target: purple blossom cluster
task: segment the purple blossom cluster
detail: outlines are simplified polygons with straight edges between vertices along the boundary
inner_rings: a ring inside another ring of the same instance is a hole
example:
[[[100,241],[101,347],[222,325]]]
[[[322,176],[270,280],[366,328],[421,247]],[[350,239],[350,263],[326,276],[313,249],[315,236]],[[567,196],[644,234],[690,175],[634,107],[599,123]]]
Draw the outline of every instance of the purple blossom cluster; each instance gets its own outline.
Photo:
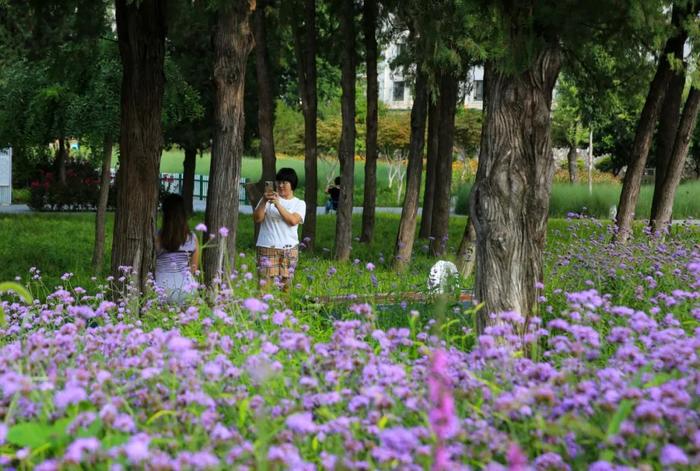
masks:
[[[52,470],[85,468],[171,470],[198,469],[424,469],[557,470],[698,469],[700,458],[700,249],[692,243],[670,249],[668,258],[655,251],[638,265],[655,269],[636,278],[652,277],[656,284],[637,307],[619,304],[614,293],[603,294],[593,287],[574,291],[548,292],[539,317],[524,318],[516,312],[494,315],[492,324],[467,352],[440,335],[433,322],[413,322],[383,330],[376,327],[379,314],[368,304],[355,304],[323,330],[315,312],[289,310],[275,297],[236,299],[233,289],[219,293],[211,305],[201,301],[167,311],[154,302],[134,313],[127,300],[114,303],[73,290],[58,289],[42,303],[1,302],[8,323],[0,332],[0,468]],[[626,258],[620,255],[597,268],[586,258],[586,267],[602,271]]]

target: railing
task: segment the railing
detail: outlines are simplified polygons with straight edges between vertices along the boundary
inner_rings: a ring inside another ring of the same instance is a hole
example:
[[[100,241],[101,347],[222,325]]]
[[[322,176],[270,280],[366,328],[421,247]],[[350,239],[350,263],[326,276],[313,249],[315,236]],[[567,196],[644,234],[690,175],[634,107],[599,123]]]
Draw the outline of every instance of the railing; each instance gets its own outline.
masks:
[[[161,186],[165,191],[182,194],[183,178],[183,174],[177,173],[160,173],[160,180]],[[193,198],[200,200],[205,200],[207,195],[209,178],[208,175],[195,175],[194,180]],[[248,178],[241,178],[239,185],[239,201],[247,204],[249,203],[245,186],[248,182]]]

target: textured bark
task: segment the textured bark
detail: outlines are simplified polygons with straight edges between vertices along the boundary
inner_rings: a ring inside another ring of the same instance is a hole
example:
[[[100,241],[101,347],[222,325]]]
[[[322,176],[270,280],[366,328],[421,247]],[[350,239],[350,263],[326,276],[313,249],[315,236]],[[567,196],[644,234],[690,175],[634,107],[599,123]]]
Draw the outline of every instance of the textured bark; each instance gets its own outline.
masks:
[[[693,87],[688,95],[679,124],[672,153],[666,169],[664,181],[655,192],[655,197],[658,190],[658,203],[656,217],[651,220],[651,228],[653,233],[664,231],[671,221],[674,197],[682,176],[692,134],[695,128],[700,102],[700,91]]]
[[[687,35],[680,27],[685,18],[686,12],[674,6],[672,17],[672,25],[680,29],[667,41],[658,64],[656,73],[650,87],[639,121],[636,131],[631,154],[631,161],[628,166],[624,179],[618,207],[616,222],[617,230],[614,240],[620,242],[627,242],[631,235],[635,208],[638,200],[642,178],[652,140],[654,128],[658,119],[668,86],[672,76],[672,71],[667,57],[677,50],[677,43],[684,43]]]
[[[165,81],[164,70],[166,23],[166,2],[162,0],[144,0],[140,2],[116,0],[116,17],[118,40],[123,70],[121,92],[120,144],[119,148],[120,164],[117,179],[117,196],[111,265],[112,275],[121,276],[120,267],[127,266],[131,268],[140,289],[144,290],[148,272],[152,270],[154,261],[154,240],[159,187],[159,167],[163,141],[161,120],[164,85]]]
[[[437,161],[438,137],[438,130],[440,114],[439,101],[438,96],[428,102],[428,123],[426,167],[426,173],[423,203],[423,208],[419,233],[419,238],[427,238],[431,236],[432,214],[432,210],[434,202],[435,184],[435,176]]]
[[[427,103],[428,99],[427,78],[419,64],[416,74],[415,95],[411,113],[411,131],[408,161],[406,191],[400,221],[395,250],[395,268],[399,271],[405,270],[410,263],[412,254],[417,222],[417,213],[420,188],[425,130],[427,117]]]
[[[103,148],[99,196],[96,210],[95,227],[95,239],[92,262],[94,273],[99,276],[102,272],[104,255],[106,216],[109,194],[111,175],[111,165],[113,146],[113,141],[111,136],[105,136],[103,143]]]
[[[468,218],[465,226],[465,230],[457,252],[456,263],[460,275],[464,278],[468,278],[472,273],[474,268],[475,262],[476,234],[474,226],[470,218]]]
[[[313,249],[316,238],[316,214],[318,202],[317,149],[317,82],[316,51],[317,47],[316,36],[316,19],[315,0],[304,0],[304,23],[303,28],[297,23],[294,27],[294,42],[298,66],[298,76],[304,122],[304,146],[305,192],[306,214],[302,230],[302,237],[308,249]]]
[[[568,170],[570,183],[577,183],[577,169],[578,171],[577,162],[577,150],[575,144],[570,144],[569,150],[567,156],[568,166]]]
[[[192,147],[187,147],[184,149],[185,155],[183,163],[183,174],[182,189],[181,193],[184,201],[186,211],[190,216],[193,212],[193,203],[194,185],[197,153],[197,149]]]
[[[680,119],[682,100],[686,75],[686,65],[683,61],[683,48],[687,35],[673,42],[673,49],[672,53],[675,59],[681,62],[683,66],[681,70],[673,70],[664,101],[661,109],[656,142],[656,155],[655,184],[650,216],[651,221],[656,220],[661,194],[661,190],[664,184],[665,176],[670,163]]]
[[[258,102],[258,122],[262,163],[262,181],[275,180],[276,168],[276,156],[274,146],[273,128],[274,124],[274,100],[272,90],[272,80],[270,74],[270,63],[266,38],[266,29],[265,8],[269,1],[258,1],[253,17],[254,30],[256,75]]]
[[[378,99],[377,52],[377,43],[376,34],[378,10],[377,0],[365,0],[363,20],[366,56],[367,82],[366,146],[365,176],[363,205],[362,228],[360,238],[360,242],[371,242],[373,237],[375,221],[377,178],[376,170],[377,164]]]
[[[458,78],[446,72],[441,78],[440,95],[440,120],[438,126],[438,155],[436,165],[434,199],[432,209],[430,250],[431,255],[438,257],[446,253],[449,219],[451,182],[452,178],[452,153],[453,149],[456,105],[458,93]]]
[[[214,236],[214,242],[203,253],[203,261],[205,281],[209,285],[225,269],[232,267],[235,251],[239,206],[238,191],[243,150],[244,112],[243,104],[246,66],[247,58],[253,46],[253,39],[249,24],[250,10],[248,2],[235,2],[221,7],[218,13],[217,24],[213,33],[213,42],[215,55],[213,72],[214,88],[214,129],[205,221],[209,231],[204,237]],[[223,241],[218,231],[223,226],[229,230],[228,237]]]
[[[341,77],[342,96],[341,101],[342,127],[339,148],[339,158],[341,170],[341,190],[337,212],[335,242],[335,258],[341,261],[347,261],[350,257],[352,238],[352,214],[354,185],[355,121],[355,80],[356,76],[355,37],[353,2],[349,0],[342,0],[340,11],[340,36],[342,40],[342,54]]]
[[[59,145],[55,158],[55,165],[57,177],[59,182],[66,185],[66,171],[67,151],[65,143],[65,139],[63,137],[59,137],[58,141]]]
[[[554,46],[549,46],[538,53],[527,70],[517,75],[510,75],[495,68],[493,62],[486,65],[486,96],[478,171],[470,199],[470,217],[476,232],[476,266],[475,297],[485,305],[477,316],[477,331],[483,332],[484,327],[493,322],[488,314],[514,310],[526,317],[536,308],[537,296],[536,283],[543,280],[543,253],[546,235],[549,198],[555,166],[551,151],[550,126],[552,91],[560,69],[561,51]]]

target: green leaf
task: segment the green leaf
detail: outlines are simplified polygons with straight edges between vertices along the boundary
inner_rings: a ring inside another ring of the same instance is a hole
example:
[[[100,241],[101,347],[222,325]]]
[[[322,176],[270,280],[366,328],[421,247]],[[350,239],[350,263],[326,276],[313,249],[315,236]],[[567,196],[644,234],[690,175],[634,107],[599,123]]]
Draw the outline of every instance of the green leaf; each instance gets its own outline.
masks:
[[[629,415],[632,411],[633,401],[626,399],[621,401],[610,422],[608,426],[606,434],[608,438],[609,438],[615,435],[619,432],[621,424]]]
[[[161,417],[171,415],[175,415],[175,412],[171,410],[160,410],[155,413],[147,420],[146,425],[150,425],[155,421]]]
[[[19,447],[28,447],[33,449],[38,448],[48,442],[52,432],[52,428],[48,427],[43,424],[32,422],[26,422],[12,426],[8,432],[7,441]]]
[[[245,424],[246,419],[249,408],[249,398],[248,400],[247,398],[240,402],[238,413],[238,427],[242,429]]]

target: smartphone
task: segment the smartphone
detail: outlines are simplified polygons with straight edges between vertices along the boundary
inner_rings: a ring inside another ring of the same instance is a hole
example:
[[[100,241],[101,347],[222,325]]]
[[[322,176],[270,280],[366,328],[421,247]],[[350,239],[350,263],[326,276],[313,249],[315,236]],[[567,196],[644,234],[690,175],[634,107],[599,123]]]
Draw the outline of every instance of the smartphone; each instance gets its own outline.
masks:
[[[265,181],[265,185],[264,189],[265,193],[272,192],[274,192],[275,187],[274,182],[275,181]]]

